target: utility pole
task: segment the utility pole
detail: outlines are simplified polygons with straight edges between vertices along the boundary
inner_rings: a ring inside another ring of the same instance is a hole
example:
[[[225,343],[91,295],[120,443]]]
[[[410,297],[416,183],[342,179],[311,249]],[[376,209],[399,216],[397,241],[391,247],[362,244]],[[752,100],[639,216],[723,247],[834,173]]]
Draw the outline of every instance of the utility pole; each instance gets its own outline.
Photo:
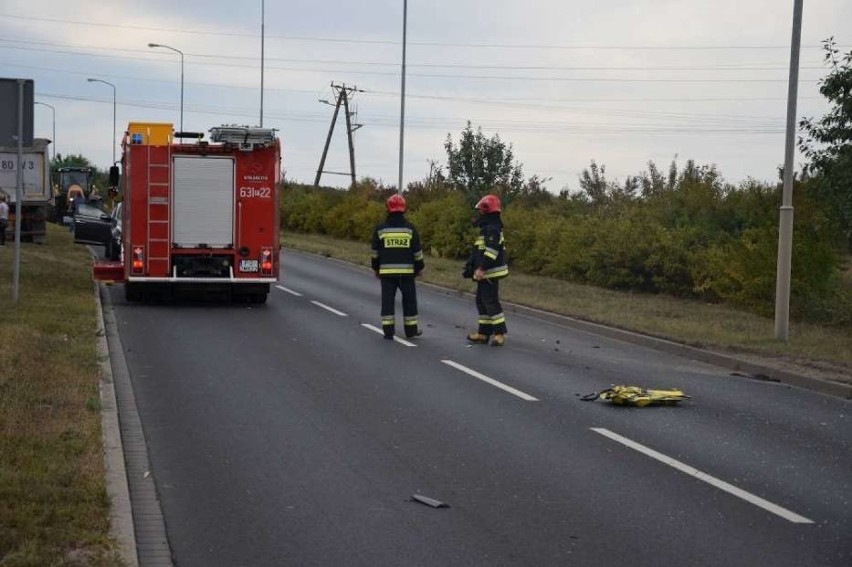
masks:
[[[24,79],[17,79],[18,87],[17,136],[16,142],[17,148],[15,212],[15,224],[14,229],[15,245],[13,262],[12,302],[16,305],[19,301],[19,295],[21,260],[21,227],[23,212],[23,152],[24,122],[23,118],[24,110]]]
[[[402,53],[401,79],[400,116],[400,125],[399,146],[398,185],[397,192],[402,194],[403,188],[404,138],[405,110],[406,71],[407,15],[407,0],[404,0],[403,9],[403,30]]]
[[[794,175],[794,144],[796,129],[796,113],[803,0],[794,0],[794,8],[789,75],[784,169],[783,178],[782,204],[780,208],[775,313],[775,340],[787,342],[789,337],[789,310],[792,262],[793,218],[792,196]]]
[[[263,128],[263,114],[264,92],[264,70],[265,64],[264,60],[265,40],[265,2],[262,0],[261,3],[261,58],[261,72],[260,105],[260,119],[259,126]]]
[[[353,133],[363,125],[355,124],[351,120],[355,113],[349,110],[349,102],[356,92],[363,92],[363,90],[352,87],[348,87],[344,84],[339,84],[331,83],[331,87],[336,93],[336,100],[335,107],[321,159],[315,179],[315,187],[319,186],[322,173],[338,175],[349,175],[351,178],[351,185],[354,186],[356,182],[356,178]],[[343,172],[325,171],[324,168],[333,132],[341,105],[343,106],[345,115],[346,122],[350,164],[350,173]],[[331,105],[329,101],[320,99],[320,102]]]
[[[352,135],[353,132],[351,118],[348,101],[348,97],[344,94],[342,98],[344,107],[346,122],[349,153],[350,162],[351,182],[352,186],[354,186],[356,182],[355,166],[354,149]],[[340,91],[345,93],[345,90]]]

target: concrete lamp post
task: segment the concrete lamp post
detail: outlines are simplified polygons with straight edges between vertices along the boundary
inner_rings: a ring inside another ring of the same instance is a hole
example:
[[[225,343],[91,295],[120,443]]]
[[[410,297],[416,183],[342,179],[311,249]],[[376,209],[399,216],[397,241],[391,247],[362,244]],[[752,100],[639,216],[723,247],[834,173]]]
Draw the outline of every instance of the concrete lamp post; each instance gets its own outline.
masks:
[[[183,132],[183,119],[184,97],[184,53],[180,50],[170,46],[156,43],[148,43],[148,48],[161,48],[173,51],[180,55],[181,69],[181,78],[180,111],[180,131]]]
[[[88,78],[87,81],[90,82],[97,82],[105,84],[109,86],[113,89],[113,124],[112,147],[112,161],[113,165],[116,161],[115,156],[116,141],[115,143],[116,135],[116,89],[115,85],[107,81],[95,78]]]
[[[51,105],[41,102],[36,101],[34,104],[44,106],[52,110],[52,122],[53,126],[52,131],[52,145],[53,155],[52,157],[55,161],[56,155],[56,127],[55,108]]]

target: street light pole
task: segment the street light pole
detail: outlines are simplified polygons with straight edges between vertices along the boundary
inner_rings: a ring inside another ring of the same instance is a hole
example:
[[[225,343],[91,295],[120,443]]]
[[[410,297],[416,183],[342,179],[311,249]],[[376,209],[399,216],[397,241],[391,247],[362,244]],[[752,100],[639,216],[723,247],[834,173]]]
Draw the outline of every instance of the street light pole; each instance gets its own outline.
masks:
[[[115,164],[116,160],[115,158],[116,138],[116,89],[115,85],[109,82],[100,79],[94,78],[88,78],[87,81],[90,82],[97,82],[105,84],[113,88],[113,125],[112,148],[112,164]]]
[[[261,0],[262,19],[261,26],[261,72],[260,105],[260,119],[259,126],[263,128],[263,114],[264,92],[264,70],[265,64],[264,60],[265,42],[265,2]]]
[[[52,112],[52,116],[53,132],[52,137],[53,155],[53,159],[55,162],[56,152],[56,131],[55,127],[56,123],[55,118],[55,108],[51,105],[41,102],[36,101],[34,104],[44,106],[50,108]]]
[[[783,175],[782,203],[779,217],[779,238],[777,264],[775,319],[775,340],[787,342],[789,337],[789,311],[792,259],[793,223],[793,208],[792,199],[794,175],[794,154],[796,126],[796,113],[803,0],[794,0],[793,28],[792,32],[788,92],[785,150],[785,161]]]
[[[401,100],[400,123],[399,160],[399,168],[398,191],[400,194],[403,190],[403,168],[404,146],[404,131],[405,109],[405,91],[406,69],[406,45],[407,23],[407,0],[404,0],[403,23],[402,65],[401,72]]]
[[[148,48],[164,48],[175,52],[180,55],[181,69],[181,84],[180,91],[181,89],[180,100],[180,131],[183,132],[183,119],[184,97],[184,53],[180,50],[170,46],[156,43],[148,43]]]

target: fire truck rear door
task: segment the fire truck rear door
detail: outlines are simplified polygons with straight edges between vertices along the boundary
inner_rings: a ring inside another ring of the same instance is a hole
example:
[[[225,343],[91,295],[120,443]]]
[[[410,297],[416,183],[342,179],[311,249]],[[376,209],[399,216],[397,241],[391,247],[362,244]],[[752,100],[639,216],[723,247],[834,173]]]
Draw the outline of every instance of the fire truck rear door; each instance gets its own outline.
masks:
[[[234,216],[234,187],[235,169],[233,157],[173,156],[172,183],[173,198],[172,223],[172,240],[175,245],[182,247],[197,247],[201,245],[216,248],[233,246]]]

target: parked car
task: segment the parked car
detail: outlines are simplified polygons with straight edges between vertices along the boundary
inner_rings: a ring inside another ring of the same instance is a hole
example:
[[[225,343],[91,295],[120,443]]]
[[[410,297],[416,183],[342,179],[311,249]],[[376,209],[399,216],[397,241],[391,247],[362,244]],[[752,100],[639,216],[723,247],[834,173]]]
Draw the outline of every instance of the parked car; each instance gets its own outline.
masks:
[[[74,205],[73,224],[74,242],[83,244],[106,245],[112,238],[111,232],[113,227],[112,216],[98,207],[99,203],[76,202]]]

